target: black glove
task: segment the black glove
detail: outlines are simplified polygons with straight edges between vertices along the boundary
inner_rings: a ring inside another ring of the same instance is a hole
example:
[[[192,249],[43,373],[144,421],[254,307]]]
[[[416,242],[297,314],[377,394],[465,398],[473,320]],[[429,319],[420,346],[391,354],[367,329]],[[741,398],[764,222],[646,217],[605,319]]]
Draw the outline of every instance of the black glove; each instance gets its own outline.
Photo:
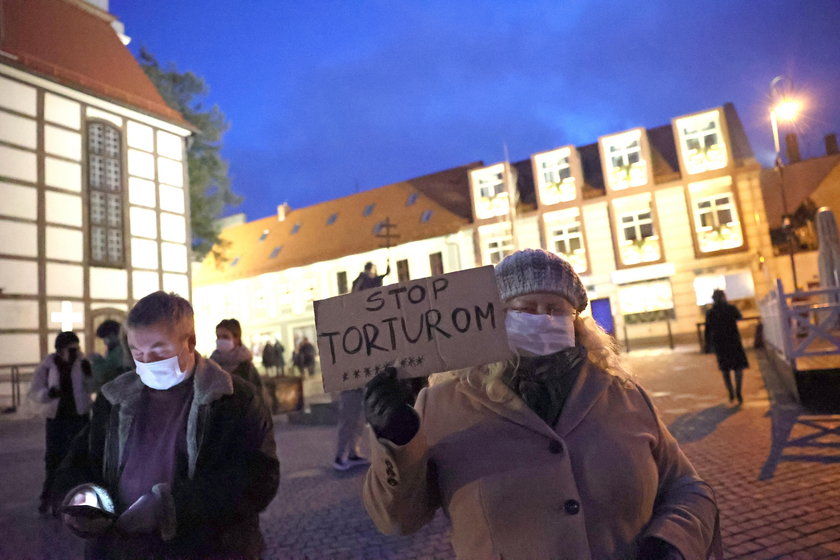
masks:
[[[412,396],[406,395],[397,377],[397,370],[392,366],[379,373],[365,386],[364,395],[365,414],[368,422],[378,437],[387,439],[397,445],[406,445],[419,431],[420,421],[416,411],[408,404]]]
[[[50,387],[48,390],[48,397],[53,399],[55,398],[59,398],[61,395],[61,391],[59,387]]]
[[[647,537],[641,543],[638,558],[641,560],[684,560],[684,557],[678,549],[669,543],[656,537]]]

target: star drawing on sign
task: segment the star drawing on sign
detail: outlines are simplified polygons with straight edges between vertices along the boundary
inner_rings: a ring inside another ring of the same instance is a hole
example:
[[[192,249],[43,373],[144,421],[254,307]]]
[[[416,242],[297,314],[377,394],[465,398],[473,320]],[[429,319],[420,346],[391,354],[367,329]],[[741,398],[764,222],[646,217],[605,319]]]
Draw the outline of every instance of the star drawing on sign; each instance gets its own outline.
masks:
[[[360,372],[359,370],[355,370],[353,373],[353,374],[355,378],[359,378],[360,376]]]
[[[377,364],[374,366],[374,374],[377,375],[382,371],[381,365]]]
[[[366,377],[370,376],[371,372],[371,368],[367,367],[364,368],[365,375]]]
[[[422,364],[424,360],[424,357],[422,356],[418,356],[416,359],[416,363],[418,366]]]
[[[404,358],[400,361],[400,365],[403,367],[404,367],[408,364],[409,360],[408,358]]]
[[[342,376],[344,382],[348,380],[348,373],[346,372],[344,372]]]
[[[415,367],[415,361],[414,357],[409,357],[408,360],[408,365],[413,367],[414,365]]]

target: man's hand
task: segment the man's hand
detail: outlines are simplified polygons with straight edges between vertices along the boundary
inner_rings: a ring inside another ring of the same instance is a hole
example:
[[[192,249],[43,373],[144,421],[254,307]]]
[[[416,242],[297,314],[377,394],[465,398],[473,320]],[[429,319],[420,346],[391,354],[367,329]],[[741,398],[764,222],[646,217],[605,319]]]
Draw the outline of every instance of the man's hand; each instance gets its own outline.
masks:
[[[73,532],[77,535],[83,538],[93,538],[102,534],[114,523],[113,519],[106,517],[88,517],[64,513],[62,516],[63,523]],[[97,499],[93,493],[89,492],[79,492],[72,497],[68,504],[72,506],[79,505],[87,505],[92,503],[96,503]]]
[[[364,396],[365,415],[377,437],[385,438],[398,445],[405,445],[418,433],[420,424],[416,411],[408,404],[408,398],[404,393],[397,377],[397,371],[394,367],[390,367],[373,378],[365,387]]]
[[[116,528],[125,533],[151,533],[159,530],[161,512],[162,506],[160,498],[150,492],[142,496],[127,509],[116,521]]]

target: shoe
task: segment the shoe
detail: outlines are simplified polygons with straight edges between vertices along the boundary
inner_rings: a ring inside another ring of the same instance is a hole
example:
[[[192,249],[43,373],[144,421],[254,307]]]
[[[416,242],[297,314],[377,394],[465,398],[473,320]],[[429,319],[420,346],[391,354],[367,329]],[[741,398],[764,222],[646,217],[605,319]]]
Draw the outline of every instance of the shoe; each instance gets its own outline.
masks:
[[[371,462],[366,458],[354,454],[349,456],[346,463],[352,467],[355,466],[367,465]]]
[[[741,394],[739,394],[737,395],[738,405],[743,404],[743,399]]]
[[[343,461],[340,457],[336,457],[334,462],[332,466],[335,470],[340,471],[345,471],[353,467],[347,461]]]

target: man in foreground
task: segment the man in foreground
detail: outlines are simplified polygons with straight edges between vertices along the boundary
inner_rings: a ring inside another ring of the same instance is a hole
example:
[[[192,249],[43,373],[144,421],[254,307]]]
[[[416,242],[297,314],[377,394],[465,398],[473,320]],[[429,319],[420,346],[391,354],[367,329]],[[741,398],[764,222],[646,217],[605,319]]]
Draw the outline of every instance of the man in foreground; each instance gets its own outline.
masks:
[[[89,428],[78,438],[56,477],[55,490],[67,493],[64,523],[73,531],[88,539],[87,558],[249,558],[258,559],[263,545],[258,514],[273,500],[280,479],[270,413],[249,384],[196,354],[193,310],[189,303],[178,295],[156,292],[141,299],[127,316],[127,338],[136,368],[102,387],[103,398],[97,399]],[[98,507],[104,515],[95,515]]]

